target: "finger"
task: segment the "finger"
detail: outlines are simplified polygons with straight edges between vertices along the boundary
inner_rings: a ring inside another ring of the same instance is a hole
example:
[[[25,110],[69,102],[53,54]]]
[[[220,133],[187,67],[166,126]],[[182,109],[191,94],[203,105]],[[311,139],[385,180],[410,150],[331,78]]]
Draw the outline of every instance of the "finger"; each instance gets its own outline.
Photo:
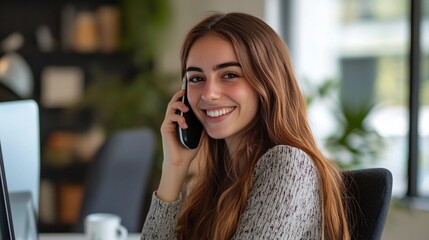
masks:
[[[175,123],[176,121],[177,123],[178,124],[180,128],[185,129],[189,128],[188,127],[188,126],[184,117],[176,114],[173,118]]]
[[[190,108],[183,103],[179,101],[175,101],[177,102],[172,102],[168,104],[168,107],[166,115],[173,114],[178,114],[177,111],[178,110],[182,112],[188,112]]]
[[[188,126],[184,117],[177,114],[173,114],[171,115],[165,119],[165,123],[168,124],[172,124],[177,123],[182,129],[186,129]]]
[[[173,95],[171,100],[170,103],[173,102],[179,101],[182,96],[184,96],[185,92],[185,91],[186,90],[182,89],[178,91]]]

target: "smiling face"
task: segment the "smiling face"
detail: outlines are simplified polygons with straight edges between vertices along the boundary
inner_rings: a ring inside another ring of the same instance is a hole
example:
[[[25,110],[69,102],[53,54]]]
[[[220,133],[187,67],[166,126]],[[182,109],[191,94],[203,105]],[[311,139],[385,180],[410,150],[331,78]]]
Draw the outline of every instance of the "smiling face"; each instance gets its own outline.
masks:
[[[207,35],[197,40],[190,49],[186,64],[186,72],[188,79],[188,97],[191,107],[200,121],[201,121],[208,135],[213,138],[218,139],[225,139],[229,147],[236,145],[238,143],[240,131],[250,123],[256,115],[258,107],[258,98],[256,93],[249,84],[247,79],[243,78],[243,71],[237,57],[232,44],[224,39],[213,35]]]

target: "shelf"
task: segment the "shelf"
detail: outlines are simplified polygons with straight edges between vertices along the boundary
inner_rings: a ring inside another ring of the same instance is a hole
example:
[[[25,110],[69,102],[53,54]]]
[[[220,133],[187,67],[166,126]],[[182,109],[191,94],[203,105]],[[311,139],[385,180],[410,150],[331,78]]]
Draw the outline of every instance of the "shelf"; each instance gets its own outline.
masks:
[[[21,50],[18,51],[21,55],[28,56],[49,57],[48,58],[54,57],[58,57],[62,58],[66,57],[79,58],[92,58],[100,60],[102,58],[128,58],[130,55],[130,53],[122,51],[106,52],[87,52],[65,51],[56,51],[44,52],[36,50],[28,50],[28,49],[23,51]]]
[[[54,3],[86,3],[84,2],[99,3],[97,4],[108,2],[118,2],[119,0],[76,0],[2,0],[2,3],[6,3],[29,4],[34,3],[39,4]]]
[[[83,184],[86,178],[86,174],[90,163],[78,163],[74,163],[59,167],[49,166],[43,165],[41,169],[41,180],[48,180],[52,182],[58,183],[77,184]]]
[[[64,142],[68,143],[68,136],[76,137],[86,137],[85,133],[93,127],[94,113],[93,109],[82,109],[72,112],[66,107],[45,107],[41,102],[41,91],[44,84],[53,84],[48,86],[55,86],[51,92],[59,93],[70,92],[67,84],[54,85],[62,80],[79,82],[78,89],[86,88],[99,77],[97,71],[102,71],[105,76],[117,76],[125,81],[134,79],[137,73],[146,69],[137,69],[133,62],[133,53],[118,50],[120,44],[107,42],[120,31],[120,24],[116,13],[120,8],[120,0],[0,0],[0,42],[13,33],[19,32],[24,37],[24,43],[17,51],[29,65],[33,76],[34,86],[32,99],[36,100],[39,104],[40,119],[41,167],[41,179],[53,186],[53,195],[41,196],[41,202],[50,203],[43,206],[48,214],[47,218],[41,218],[39,224],[41,231],[71,231],[79,209],[80,199],[75,196],[82,190],[90,161],[83,154],[69,153],[70,145],[64,146]],[[91,34],[81,29],[87,30],[88,25],[82,25],[83,14],[87,17],[88,10],[92,12],[91,27],[96,26],[91,33],[97,33],[89,46],[82,42],[82,36],[86,37]],[[79,73],[76,78],[68,78],[63,76],[69,76],[63,67],[69,67]],[[114,5],[118,8],[99,8],[106,5]],[[77,51],[88,49],[101,51],[83,52]],[[69,106],[66,104],[53,104],[49,106]],[[47,75],[57,69],[56,75]],[[60,160],[64,160],[64,165],[58,166]],[[0,51],[0,58],[6,53]],[[61,143],[58,136],[63,136]],[[64,153],[69,154],[65,158]],[[41,51],[43,49],[52,51]],[[109,31],[113,29],[118,31]],[[107,51],[113,49],[113,52]]]
[[[71,48],[69,41],[72,39],[71,33],[64,33],[68,31],[72,32],[77,21],[80,12],[92,12],[93,19],[98,28],[100,23],[106,22],[105,13],[101,19],[96,13],[99,7],[104,5],[115,6],[119,6],[120,0],[2,0],[0,3],[0,41],[13,33],[19,32],[24,38],[24,45],[21,49],[29,50],[38,49],[38,40],[40,41],[39,30],[43,27],[48,30],[53,41],[55,49],[67,49]],[[102,27],[93,32],[97,32],[101,29],[106,29],[106,27]],[[111,24],[112,20],[111,18],[106,21]],[[112,17],[111,11],[109,17]]]
[[[98,52],[90,53],[62,52],[61,51],[51,52],[23,51],[18,51],[30,64],[33,69],[37,69],[42,66],[50,66],[48,65],[57,66],[68,65],[79,66],[84,68],[88,68],[90,63],[91,64],[97,63],[101,66],[106,66],[106,70],[126,70],[133,65],[131,55],[125,52],[103,53]]]

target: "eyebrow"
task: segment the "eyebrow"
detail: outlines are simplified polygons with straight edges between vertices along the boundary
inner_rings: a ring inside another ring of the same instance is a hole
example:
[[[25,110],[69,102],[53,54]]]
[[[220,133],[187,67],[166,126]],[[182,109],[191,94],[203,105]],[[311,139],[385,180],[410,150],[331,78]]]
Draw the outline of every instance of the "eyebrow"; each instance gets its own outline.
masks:
[[[233,66],[240,67],[241,69],[241,64],[237,62],[226,62],[224,63],[218,64],[213,67],[213,70],[216,71],[220,69],[221,69]],[[189,66],[191,67],[186,68],[186,72],[194,71],[199,72],[203,72],[203,70],[201,68],[197,67]]]

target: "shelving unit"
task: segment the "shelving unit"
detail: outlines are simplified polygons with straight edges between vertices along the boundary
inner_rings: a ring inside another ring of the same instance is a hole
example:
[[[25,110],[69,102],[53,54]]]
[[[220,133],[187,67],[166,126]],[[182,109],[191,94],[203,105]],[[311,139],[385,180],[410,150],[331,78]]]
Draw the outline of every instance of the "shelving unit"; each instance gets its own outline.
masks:
[[[56,52],[49,53],[27,52],[22,52],[21,55],[26,59],[30,66],[34,75],[34,93],[33,98],[39,102],[41,113],[41,139],[44,143],[48,134],[54,130],[62,130],[81,131],[87,129],[91,121],[91,111],[82,111],[78,113],[68,113],[67,109],[61,108],[50,108],[44,107],[41,103],[41,77],[43,70],[47,67],[52,66],[79,67],[84,73],[84,82],[87,87],[94,79],[92,72],[93,68],[101,68],[105,73],[120,74],[124,79],[131,78],[135,71],[129,54],[120,52],[107,54],[101,53],[92,53],[88,54]]]
[[[50,136],[54,133],[59,132],[79,133],[87,131],[91,127],[93,120],[93,115],[91,109],[81,110],[70,113],[68,107],[45,107],[42,102],[43,72],[47,67],[74,67],[82,70],[84,78],[84,88],[88,86],[91,82],[95,81],[94,68],[100,69],[106,74],[113,74],[121,76],[124,80],[132,78],[136,72],[132,62],[131,54],[118,49],[106,51],[99,49],[80,51],[72,46],[65,44],[71,39],[64,39],[64,16],[66,7],[72,7],[76,14],[80,11],[96,11],[98,7],[107,5],[112,6],[118,6],[120,0],[75,0],[71,1],[63,0],[1,0],[0,5],[0,41],[15,32],[19,32],[24,38],[24,45],[16,52],[25,59],[32,71],[34,82],[33,98],[40,104],[40,129],[42,162],[41,169],[41,180],[54,188],[50,199],[42,199],[46,196],[41,195],[40,201],[53,205],[40,207],[43,213],[43,208],[50,207],[48,211],[51,216],[45,221],[41,215],[39,231],[44,232],[64,232],[73,230],[73,221],[77,214],[80,197],[87,167],[89,163],[85,162],[74,161],[67,164],[50,165],[45,162],[45,153]],[[40,38],[36,35],[42,26],[46,27],[53,42],[49,50],[41,49]],[[7,53],[0,51],[0,58]],[[65,203],[66,198],[73,202]]]

